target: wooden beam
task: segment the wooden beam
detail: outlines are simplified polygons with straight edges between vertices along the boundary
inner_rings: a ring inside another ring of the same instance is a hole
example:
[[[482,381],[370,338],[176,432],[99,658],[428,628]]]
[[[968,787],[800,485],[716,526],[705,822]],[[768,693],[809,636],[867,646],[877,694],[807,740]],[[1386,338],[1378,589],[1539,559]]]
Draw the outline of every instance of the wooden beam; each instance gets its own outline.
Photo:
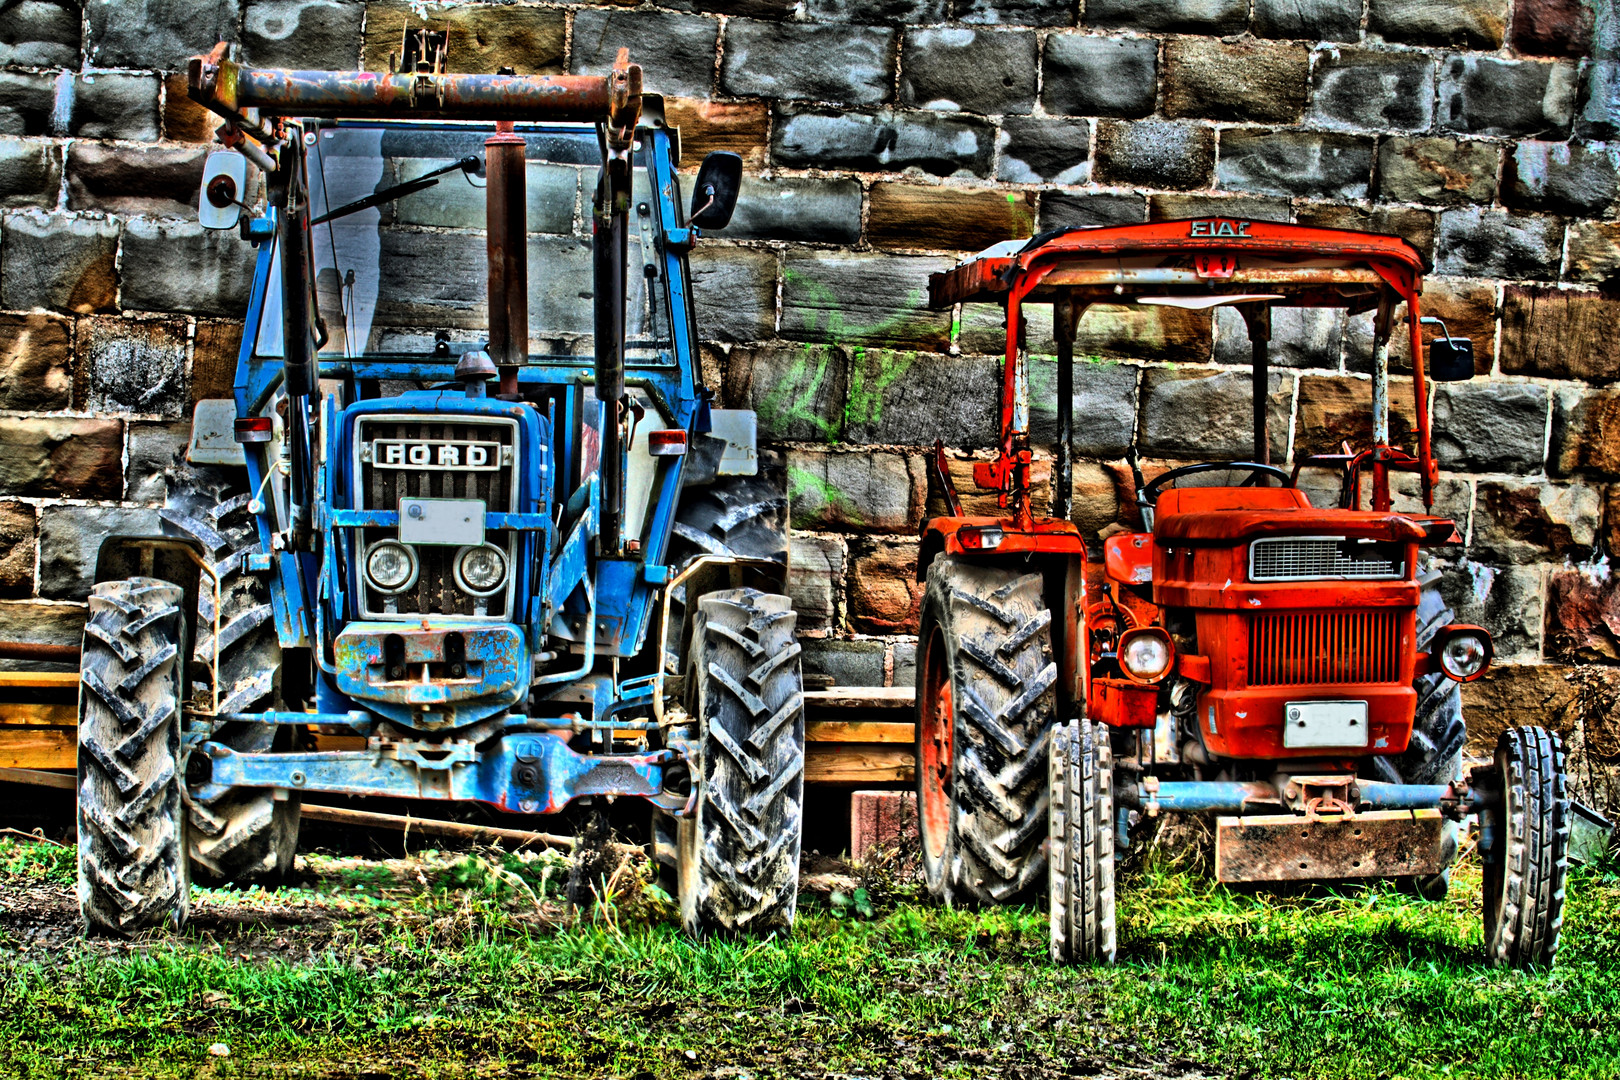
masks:
[[[886,722],[817,720],[806,722],[806,743],[878,743],[911,745],[914,741],[915,725],[911,722]]]
[[[20,727],[0,731],[0,768],[47,769],[76,769],[76,731],[68,728]]]
[[[77,704],[24,703],[0,702],[0,726],[20,725],[74,728],[77,724]]]
[[[807,746],[805,780],[810,783],[904,781],[914,780],[914,756],[911,750],[888,745],[848,743],[817,743]]]
[[[0,768],[0,782],[8,782],[42,787],[72,790],[77,787],[77,779],[75,775],[57,772],[51,772],[34,769],[8,768]]]
[[[64,687],[77,688],[80,675],[76,672],[42,672],[0,671],[0,688],[10,687],[25,688],[60,688]]]
[[[909,710],[914,707],[914,689],[910,687],[834,687],[824,690],[806,690],[804,695],[807,708],[814,710],[825,709],[850,709]]]

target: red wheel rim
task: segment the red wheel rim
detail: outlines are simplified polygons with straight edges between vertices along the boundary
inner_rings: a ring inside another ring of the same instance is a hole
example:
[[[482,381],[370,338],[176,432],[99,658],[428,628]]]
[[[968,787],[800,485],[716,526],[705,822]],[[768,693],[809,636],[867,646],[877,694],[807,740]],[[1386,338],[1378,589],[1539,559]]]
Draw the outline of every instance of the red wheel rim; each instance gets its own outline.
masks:
[[[954,723],[954,703],[949,669],[946,660],[942,633],[935,627],[925,647],[923,693],[919,706],[919,788],[921,796],[920,815],[924,850],[929,858],[936,861],[943,857],[949,825]]]

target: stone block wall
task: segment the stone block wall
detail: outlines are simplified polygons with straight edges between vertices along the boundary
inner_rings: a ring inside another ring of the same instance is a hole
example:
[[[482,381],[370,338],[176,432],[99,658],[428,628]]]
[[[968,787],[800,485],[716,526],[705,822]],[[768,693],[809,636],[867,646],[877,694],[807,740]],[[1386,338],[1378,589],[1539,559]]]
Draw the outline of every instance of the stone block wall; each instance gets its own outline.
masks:
[[[997,310],[927,311],[926,278],[976,248],[1045,229],[1216,214],[1401,233],[1432,261],[1425,308],[1476,342],[1478,379],[1437,388],[1431,407],[1443,477],[1437,506],[1456,517],[1466,542],[1444,562],[1445,589],[1458,614],[1495,632],[1503,669],[1470,693],[1476,708],[1579,728],[1600,693],[1566,674],[1613,690],[1620,653],[1620,590],[1608,561],[1620,528],[1620,56],[1620,24],[1610,4],[1565,0],[670,0],[660,4],[422,3],[389,0],[28,0],[0,8],[0,637],[75,640],[94,542],[112,528],[150,527],[193,400],[228,393],[250,260],[244,245],[196,226],[195,192],[212,123],[183,97],[184,60],[226,39],[253,65],[382,69],[408,19],[449,24],[453,69],[598,72],[626,45],[682,130],[689,170],[712,148],[741,153],[749,170],[734,223],[693,255],[706,369],[727,403],[758,409],[764,435],[786,453],[794,492],[796,588],[809,670],[844,683],[906,684],[912,677],[918,590],[909,573],[930,496],[923,456],[937,435],[953,450],[957,484],[975,505],[967,459],[994,444],[1001,321]],[[1076,508],[1088,530],[1137,519],[1122,457],[1134,446],[1155,465],[1244,453],[1249,404],[1245,328],[1232,315],[1098,308],[1087,314],[1078,343]],[[1270,407],[1278,460],[1367,436],[1371,321],[1313,309],[1277,313]],[[1050,327],[1031,325],[1036,438],[1055,438]],[[1398,379],[1394,432],[1409,440],[1413,420],[1408,387]]]

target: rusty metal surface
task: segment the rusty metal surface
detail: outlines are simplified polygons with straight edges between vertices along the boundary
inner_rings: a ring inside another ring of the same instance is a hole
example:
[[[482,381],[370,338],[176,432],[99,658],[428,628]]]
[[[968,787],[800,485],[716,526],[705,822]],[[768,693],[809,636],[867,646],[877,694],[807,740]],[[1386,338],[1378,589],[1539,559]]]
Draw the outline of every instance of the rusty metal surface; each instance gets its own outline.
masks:
[[[1229,882],[1246,881],[1324,880],[1436,874],[1448,864],[1453,853],[1442,814],[1439,810],[1370,811],[1353,815],[1307,816],[1220,817],[1216,829],[1216,879]]]

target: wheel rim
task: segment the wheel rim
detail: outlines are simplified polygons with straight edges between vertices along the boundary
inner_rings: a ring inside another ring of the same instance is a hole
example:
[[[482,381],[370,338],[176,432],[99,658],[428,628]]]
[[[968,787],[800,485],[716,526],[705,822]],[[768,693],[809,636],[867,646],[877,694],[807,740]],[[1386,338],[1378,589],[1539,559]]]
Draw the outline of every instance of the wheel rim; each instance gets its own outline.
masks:
[[[950,674],[946,659],[942,632],[936,627],[925,647],[923,694],[919,706],[919,748],[918,775],[921,797],[920,818],[923,844],[926,855],[936,862],[943,857],[949,828],[951,775],[953,758],[954,704]]]

